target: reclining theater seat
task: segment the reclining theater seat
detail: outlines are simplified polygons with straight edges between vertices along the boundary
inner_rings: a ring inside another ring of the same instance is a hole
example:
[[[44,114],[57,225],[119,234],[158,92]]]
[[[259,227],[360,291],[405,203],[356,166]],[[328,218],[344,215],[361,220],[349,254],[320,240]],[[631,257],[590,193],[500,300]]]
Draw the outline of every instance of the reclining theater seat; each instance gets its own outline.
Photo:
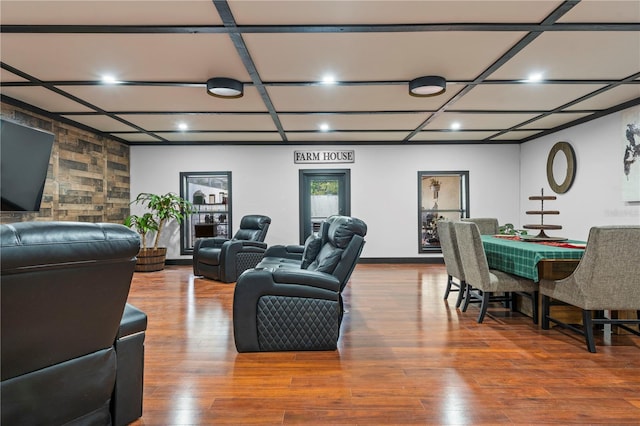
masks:
[[[232,239],[228,239],[217,237],[197,239],[194,245],[193,262],[194,276],[203,276],[207,278],[228,283],[235,282],[241,273],[256,266],[263,256],[267,246],[264,242],[271,221],[269,217],[261,215],[247,215],[242,218],[239,229]]]
[[[322,225],[320,235],[307,239],[302,255],[299,250],[292,250],[296,255],[289,258],[279,259],[272,254],[291,252],[291,246],[281,246],[270,251],[270,255],[257,265],[255,269],[246,271],[239,277],[235,289],[233,307],[234,335],[236,347],[239,352],[304,350],[336,350],[343,310],[341,292],[347,283],[363,249],[367,226],[361,219],[343,216],[332,216]]]
[[[146,315],[126,302],[140,244],[138,234],[122,225],[67,222],[25,222],[0,226],[1,294],[1,346],[0,423],[4,425],[59,425],[63,424],[126,425],[141,416],[144,353],[143,343],[147,320]]]

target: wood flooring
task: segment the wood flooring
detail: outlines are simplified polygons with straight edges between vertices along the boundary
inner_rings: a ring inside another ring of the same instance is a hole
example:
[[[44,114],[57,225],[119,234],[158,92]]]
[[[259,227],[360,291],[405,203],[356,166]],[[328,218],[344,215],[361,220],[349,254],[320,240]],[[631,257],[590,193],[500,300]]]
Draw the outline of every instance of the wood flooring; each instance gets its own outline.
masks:
[[[338,351],[312,352],[236,353],[233,340],[232,309],[234,285],[194,277],[189,266],[169,266],[162,272],[135,273],[128,301],[147,313],[149,319],[145,345],[144,416],[132,425],[258,425],[436,425],[557,424],[604,425],[640,424],[640,338],[631,335],[597,336],[597,354],[589,353],[581,336],[560,329],[542,330],[526,316],[493,306],[482,324],[475,323],[479,306],[470,306],[466,314],[455,308],[456,293],[451,294],[448,301],[443,300],[446,278],[444,266],[428,264],[358,265],[344,294],[345,312]]]

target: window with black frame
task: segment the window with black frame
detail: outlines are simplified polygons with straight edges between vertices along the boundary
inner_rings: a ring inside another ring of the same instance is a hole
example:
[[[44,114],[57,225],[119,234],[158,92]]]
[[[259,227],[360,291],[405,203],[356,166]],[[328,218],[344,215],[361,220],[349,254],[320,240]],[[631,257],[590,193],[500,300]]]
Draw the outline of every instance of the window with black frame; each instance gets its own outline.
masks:
[[[189,215],[181,225],[181,254],[192,254],[196,238],[213,237],[231,238],[232,227],[231,220],[232,215],[231,180],[231,172],[180,172],[180,189],[182,197],[193,203],[196,212]]]
[[[419,253],[437,252],[441,251],[437,230],[437,220],[443,220],[456,221],[469,216],[469,171],[418,171],[418,200]]]

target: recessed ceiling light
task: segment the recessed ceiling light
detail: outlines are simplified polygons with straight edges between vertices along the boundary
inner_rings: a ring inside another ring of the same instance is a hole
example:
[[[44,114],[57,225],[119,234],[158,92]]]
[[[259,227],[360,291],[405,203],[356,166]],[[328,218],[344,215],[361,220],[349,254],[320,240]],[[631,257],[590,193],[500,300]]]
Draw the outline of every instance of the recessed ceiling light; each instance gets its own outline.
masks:
[[[188,125],[186,123],[182,122],[181,122],[179,123],[178,124],[178,129],[182,131],[184,131],[188,129]]]
[[[113,84],[117,83],[115,76],[111,75],[103,75],[101,78],[102,82],[106,84]]]
[[[459,130],[461,127],[461,123],[459,122],[453,122],[452,124],[451,122],[450,129],[453,130]]]
[[[530,82],[537,82],[542,81],[543,77],[543,74],[538,72],[534,73],[529,74],[527,81]]]
[[[321,131],[325,132],[329,130],[330,128],[328,124],[326,123],[322,123],[321,125],[320,123],[320,127],[319,125]]]
[[[328,74],[324,76],[323,75],[322,83],[325,84],[334,84],[336,83],[334,75]]]

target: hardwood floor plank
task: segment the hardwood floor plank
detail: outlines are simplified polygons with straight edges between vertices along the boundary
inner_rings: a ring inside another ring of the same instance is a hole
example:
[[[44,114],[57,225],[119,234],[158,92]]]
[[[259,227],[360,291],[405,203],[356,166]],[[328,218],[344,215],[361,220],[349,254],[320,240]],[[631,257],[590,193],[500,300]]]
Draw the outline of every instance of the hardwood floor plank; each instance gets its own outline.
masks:
[[[240,424],[287,425],[294,424],[333,425],[556,424],[640,424],[640,338],[628,335],[613,335],[609,341],[598,335],[596,355],[587,352],[582,337],[556,329],[542,330],[528,317],[493,304],[483,324],[477,324],[478,305],[471,305],[465,314],[455,307],[455,293],[446,301],[442,299],[447,276],[443,265],[422,264],[382,265],[358,265],[344,293],[345,313],[337,351],[306,352],[236,353],[233,338],[232,311],[234,285],[193,277],[190,266],[168,266],[163,272],[135,273],[128,301],[147,313],[149,319],[145,347],[144,415],[133,426]]]

